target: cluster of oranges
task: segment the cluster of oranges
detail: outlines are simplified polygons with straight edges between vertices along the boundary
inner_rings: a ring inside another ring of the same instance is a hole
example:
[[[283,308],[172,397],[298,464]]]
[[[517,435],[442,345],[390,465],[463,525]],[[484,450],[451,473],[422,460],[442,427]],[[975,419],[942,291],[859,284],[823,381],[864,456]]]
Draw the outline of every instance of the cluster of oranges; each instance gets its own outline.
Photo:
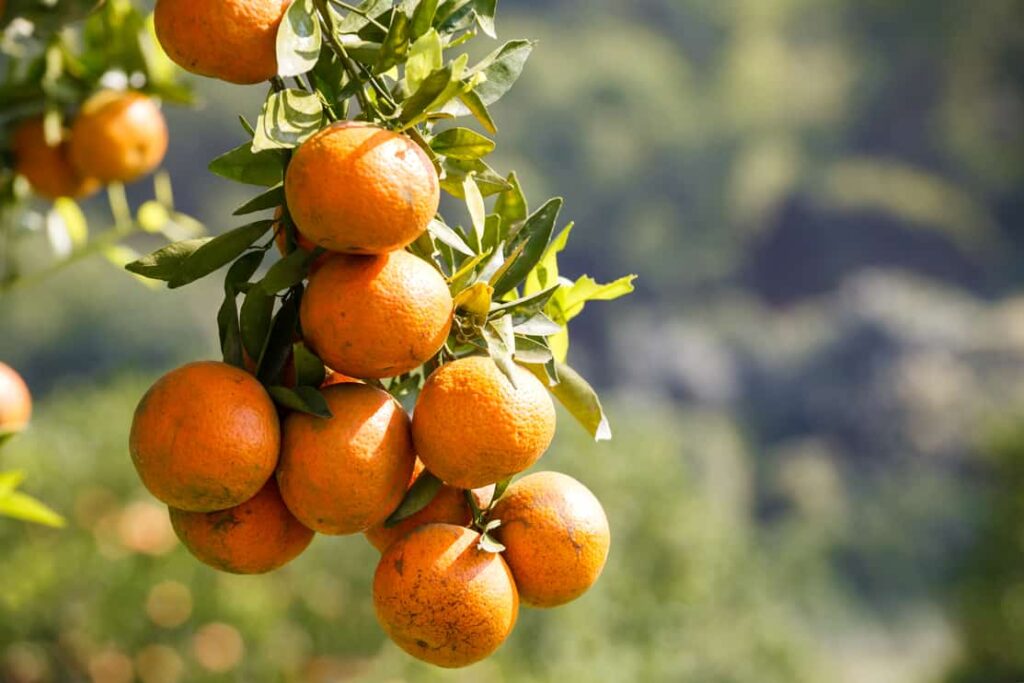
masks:
[[[332,416],[325,418],[302,412],[280,415],[264,387],[248,371],[220,362],[194,362],[165,374],[143,397],[131,426],[130,451],[144,485],[167,505],[178,537],[197,558],[221,570],[244,573],[267,572],[293,559],[307,547],[316,532],[332,535],[363,533],[382,553],[374,583],[374,600],[381,625],[398,645],[424,660],[444,666],[463,666],[491,654],[512,630],[520,603],[551,607],[578,597],[595,581],[605,562],[609,540],[607,521],[597,499],[575,479],[552,472],[533,473],[512,484],[492,506],[493,485],[529,468],[547,449],[555,432],[555,410],[548,390],[530,371],[514,365],[512,382],[489,357],[469,355],[443,364],[427,377],[411,417],[377,380],[407,373],[436,357],[449,336],[455,307],[445,279],[432,264],[403,249],[424,231],[439,206],[438,175],[422,150],[405,135],[365,123],[339,122],[318,132],[295,151],[284,178],[288,211],[279,212],[278,245],[290,251],[286,220],[294,222],[296,247],[326,249],[312,267],[300,306],[301,337],[333,371],[320,389]],[[424,471],[445,482],[427,506],[391,527],[386,522]],[[482,541],[485,528],[505,547],[502,553]]]
[[[46,198],[70,197],[75,198],[87,196],[95,192],[104,184],[115,182],[131,182],[155,169],[163,159],[168,147],[167,127],[160,109],[152,99],[140,93],[102,90],[89,97],[83,104],[69,127],[61,129],[58,142],[52,145],[48,142],[43,118],[37,117],[22,121],[13,132],[12,141],[16,172],[26,178],[35,193]]]

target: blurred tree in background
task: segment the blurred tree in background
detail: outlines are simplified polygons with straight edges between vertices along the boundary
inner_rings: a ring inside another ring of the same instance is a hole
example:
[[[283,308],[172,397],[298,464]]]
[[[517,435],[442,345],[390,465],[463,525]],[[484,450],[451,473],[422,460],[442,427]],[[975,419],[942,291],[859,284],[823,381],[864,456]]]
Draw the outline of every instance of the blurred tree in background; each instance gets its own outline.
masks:
[[[524,0],[501,4],[507,33],[541,39],[514,95],[494,107],[510,155],[492,160],[495,167],[520,169],[537,197],[558,187],[578,225],[566,268],[600,278],[639,271],[638,295],[581,316],[571,359],[608,394],[617,440],[596,450],[593,469],[566,455],[585,446],[582,431],[563,429],[547,462],[580,478],[605,502],[616,540],[602,586],[559,614],[522,613],[522,625],[497,658],[454,678],[520,681],[556,680],[786,681],[1003,683],[1020,677],[1021,542],[1018,437],[988,436],[1024,397],[1024,256],[1019,226],[1024,215],[1024,33],[1024,6],[1014,0],[906,0],[640,0],[630,3]],[[135,398],[152,377],[183,359],[216,353],[215,333],[205,318],[216,284],[166,296],[138,286],[128,275],[85,262],[48,284],[0,298],[0,357],[23,372],[42,401],[32,430],[4,451],[5,464],[26,468],[37,492],[70,518],[62,534],[0,522],[0,546],[15,549],[0,562],[0,675],[14,681],[139,680],[452,680],[406,661],[377,634],[364,593],[372,571],[372,551],[359,539],[319,542],[293,566],[264,578],[216,577],[175,548],[162,515],[132,480],[124,439]],[[167,160],[179,207],[218,232],[241,197],[235,185],[195,170],[241,141],[232,116],[257,108],[261,93],[200,81],[205,111],[168,111],[173,141]]]

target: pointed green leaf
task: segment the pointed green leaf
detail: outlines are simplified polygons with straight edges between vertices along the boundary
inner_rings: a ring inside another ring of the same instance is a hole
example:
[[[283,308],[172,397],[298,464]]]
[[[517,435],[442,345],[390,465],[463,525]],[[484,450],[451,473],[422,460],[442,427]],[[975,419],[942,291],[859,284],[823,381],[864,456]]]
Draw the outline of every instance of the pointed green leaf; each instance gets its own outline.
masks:
[[[526,220],[529,214],[527,201],[515,172],[509,174],[507,181],[510,188],[498,195],[494,208],[496,214],[500,215],[507,230]]]
[[[442,487],[442,481],[429,471],[424,470],[408,490],[399,506],[387,519],[385,523],[385,527],[391,527],[419,512],[431,502]]]
[[[321,45],[321,29],[312,0],[294,0],[286,12],[279,26],[276,39],[276,52],[278,67],[278,75],[285,77],[297,76],[311,70],[318,61]]]
[[[411,32],[411,36],[414,40],[420,37],[430,30],[435,16],[438,5],[438,0],[420,0],[417,4],[412,16]]]
[[[296,248],[273,264],[260,283],[260,287],[268,293],[276,293],[290,288],[300,283],[307,277],[310,265],[319,257],[323,250],[318,249],[311,253],[300,248]]]
[[[197,250],[212,239],[205,237],[176,242],[166,246],[144,257],[126,265],[125,269],[132,273],[156,280],[169,281],[176,276],[186,260]]]
[[[446,130],[437,135],[430,143],[431,148],[438,154],[461,160],[471,160],[478,159],[491,153],[495,147],[494,141],[470,129],[457,127]]]
[[[256,124],[255,134],[252,145],[252,152],[257,153],[271,149],[296,147],[319,130],[323,121],[323,106],[317,94],[294,89],[287,89],[277,92],[272,92],[265,101]]]
[[[320,418],[331,418],[332,414],[325,399],[318,389],[308,386],[299,386],[294,389],[281,386],[272,386],[268,388],[268,392],[276,403],[288,409],[309,414]]]
[[[467,256],[474,256],[475,254],[460,236],[451,228],[440,220],[432,219],[428,226],[429,233],[436,239]]]
[[[209,165],[209,170],[217,175],[242,183],[269,187],[283,182],[285,158],[281,150],[269,150],[257,153],[253,152],[251,143],[245,143],[214,159]]]
[[[409,50],[409,56],[406,63],[405,78],[406,88],[409,93],[415,92],[426,78],[433,72],[443,67],[443,55],[441,39],[435,30],[431,28],[414,42]]]
[[[509,246],[514,249],[520,244],[524,245],[522,253],[516,258],[514,263],[495,284],[495,293],[497,297],[519,285],[533,269],[542,257],[549,243],[557,217],[562,205],[562,198],[555,198],[550,200],[528,218],[521,229],[513,236]]]
[[[251,359],[258,363],[262,356],[264,347],[270,331],[275,298],[260,287],[251,287],[245,296],[240,311],[240,329],[243,346]]]
[[[183,262],[169,281],[169,287],[176,288],[190,283],[213,272],[232,261],[248,248],[271,228],[273,221],[263,220],[240,227],[218,236],[206,242],[193,251]]]
[[[64,527],[65,523],[64,518],[40,501],[22,492],[14,491],[0,498],[0,515],[56,528]]]
[[[525,365],[525,367],[546,384],[551,392],[556,398],[597,441],[610,440],[612,435],[609,423],[597,394],[585,379],[564,363],[555,363],[559,380],[558,384],[551,386],[548,380],[548,376],[543,366],[537,365]]]
[[[285,203],[283,184],[278,184],[256,196],[251,199],[234,211],[232,215],[238,216],[271,209],[279,207]]]
[[[318,387],[325,381],[326,370],[322,360],[316,355],[302,342],[295,342],[292,347],[296,376],[296,382],[298,386],[305,386]]]

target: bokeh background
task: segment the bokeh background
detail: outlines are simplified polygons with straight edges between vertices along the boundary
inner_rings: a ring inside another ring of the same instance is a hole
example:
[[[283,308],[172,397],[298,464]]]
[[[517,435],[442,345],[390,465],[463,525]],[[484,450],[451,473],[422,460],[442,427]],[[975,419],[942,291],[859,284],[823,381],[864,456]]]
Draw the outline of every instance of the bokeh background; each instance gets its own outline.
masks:
[[[1024,5],[1014,0],[546,0],[504,0],[500,36],[541,40],[520,83],[493,111],[501,130],[495,168],[518,170],[533,201],[558,193],[577,224],[566,270],[606,280],[631,271],[641,275],[635,296],[591,308],[577,321],[570,360],[602,390],[615,430],[615,441],[595,445],[566,415],[543,466],[567,471],[589,485],[606,505],[615,537],[606,575],[587,596],[554,612],[523,611],[515,634],[494,658],[462,672],[439,671],[414,662],[388,643],[374,622],[369,592],[376,554],[361,537],[319,538],[297,562],[267,577],[221,576],[192,560],[173,538],[164,510],[138,485],[125,449],[131,410],[154,377],[187,359],[216,357],[216,281],[173,292],[148,289],[103,262],[84,262],[46,283],[0,298],[0,357],[25,375],[39,401],[33,427],[3,450],[1,465],[28,471],[28,489],[70,518],[61,532],[0,519],[0,679],[13,682],[342,681],[663,681],[705,683],[1016,683],[1024,679],[1024,372]],[[217,231],[234,226],[229,211],[246,198],[243,188],[205,173],[207,160],[242,141],[234,115],[257,113],[262,90],[196,80],[205,105],[198,112],[167,107],[173,142],[167,161],[179,206]],[[90,213],[97,226],[107,219],[98,203]]]

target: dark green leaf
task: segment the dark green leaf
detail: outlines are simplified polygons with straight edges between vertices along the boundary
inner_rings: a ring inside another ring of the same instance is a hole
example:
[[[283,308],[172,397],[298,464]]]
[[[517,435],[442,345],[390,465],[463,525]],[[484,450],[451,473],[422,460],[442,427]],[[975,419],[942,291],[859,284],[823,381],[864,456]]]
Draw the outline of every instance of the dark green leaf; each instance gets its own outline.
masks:
[[[495,147],[495,142],[470,129],[458,127],[446,130],[439,134],[431,141],[430,146],[436,153],[456,159],[467,160],[478,159],[491,153]]]
[[[253,152],[251,143],[246,143],[214,159],[209,165],[209,170],[218,175],[242,183],[270,187],[283,182],[285,163],[285,155],[279,150],[268,150],[257,153]]]
[[[561,285],[557,283],[550,287],[531,295],[525,296],[515,300],[495,305],[491,310],[492,317],[505,314],[509,314],[523,318],[531,318],[542,310],[546,304]]]
[[[320,358],[316,355],[302,342],[295,342],[292,346],[292,351],[296,375],[296,385],[303,386],[319,387],[324,381],[326,374],[326,369]]]
[[[240,316],[240,329],[243,346],[250,358],[258,364],[261,358],[266,341],[270,331],[273,310],[276,298],[259,287],[252,287],[246,294],[241,307]]]
[[[291,295],[285,300],[275,316],[270,335],[268,339],[258,371],[258,378],[263,384],[268,385],[277,383],[292,350],[293,339],[297,330],[299,311],[299,296]]]
[[[256,133],[251,147],[254,153],[277,148],[295,148],[319,130],[323,121],[323,106],[317,94],[294,89],[287,89],[276,92],[272,92],[265,101],[256,125]]]
[[[306,278],[310,265],[320,254],[313,252],[308,252],[300,248],[296,249],[273,264],[260,283],[261,288],[270,293],[276,293],[294,286]]]
[[[399,506],[386,520],[385,526],[390,527],[395,525],[422,510],[432,501],[442,486],[442,481],[429,471],[424,470],[409,489]]]
[[[491,134],[497,134],[497,128],[486,106],[478,94],[473,90],[467,90],[457,97],[468,113],[472,114],[477,121]],[[456,115],[454,111],[451,112]]]
[[[471,76],[477,73],[482,73],[486,76],[485,80],[474,88],[480,99],[486,105],[491,105],[500,99],[512,86],[519,77],[534,46],[534,41],[524,40],[517,40],[509,42],[490,55],[472,69],[467,75]]]
[[[263,250],[257,250],[245,254],[236,260],[229,269],[225,277],[225,291],[231,290],[236,291],[242,285],[248,282],[258,269],[264,259],[265,253]]]
[[[414,41],[426,33],[431,27],[434,19],[438,4],[438,0],[420,0],[416,6],[412,16],[411,29],[411,37]]]
[[[284,203],[284,195],[283,184],[278,184],[253,198],[234,211],[232,215],[238,216],[279,207]]]
[[[126,265],[125,270],[152,279],[164,281],[170,281],[176,276],[184,263],[195,251],[211,240],[211,238],[205,237],[176,242],[166,246],[144,257]]]
[[[494,207],[495,213],[501,216],[506,229],[510,229],[525,221],[529,214],[528,204],[515,172],[513,170],[507,178],[510,188],[498,196]]]
[[[405,125],[409,125],[423,115],[445,92],[453,80],[452,76],[453,72],[451,66],[446,66],[433,72],[425,78],[415,92],[402,103],[400,121]]]
[[[285,77],[296,76],[311,70],[318,61],[321,45],[321,29],[312,0],[294,0],[286,12],[279,26],[276,39],[276,53],[278,65],[278,75]]]
[[[232,289],[226,293],[223,302],[217,314],[217,322],[223,359],[225,363],[244,369],[244,362],[239,321],[237,309],[236,292]]]
[[[526,246],[515,260],[515,262],[494,285],[495,295],[499,296],[519,285],[541,259],[550,240],[557,217],[562,205],[562,198],[555,198],[550,200],[528,218],[521,229],[513,236],[509,246],[515,250],[520,243]]]
[[[441,180],[441,185],[444,190],[453,196],[461,199],[465,198],[463,184],[468,174],[473,173],[476,184],[485,197],[505,191],[510,188],[509,183],[492,168],[482,160],[462,160],[446,157],[442,165],[446,176]]]
[[[273,221],[263,220],[240,227],[218,236],[200,246],[179,267],[175,275],[168,283],[171,288],[179,287],[190,283],[213,272],[231,262],[271,228]]]
[[[382,45],[375,71],[382,74],[398,64],[404,63],[408,55],[410,43],[410,21],[408,15],[400,10],[392,13],[391,23],[387,34]]]
[[[484,230],[481,247],[486,250],[490,250],[497,246],[503,238],[503,223],[501,217],[496,214],[491,214],[485,217]]]
[[[598,396],[592,387],[577,373],[567,365],[555,361],[554,365],[557,371],[558,384],[551,386],[548,380],[548,375],[543,366],[537,365],[528,365],[524,366],[545,383],[556,398],[597,441],[610,440],[612,435],[609,423]]]
[[[286,408],[323,418],[331,418],[332,414],[325,399],[318,389],[308,386],[299,386],[294,389],[281,386],[270,386],[268,391],[275,402]]]

